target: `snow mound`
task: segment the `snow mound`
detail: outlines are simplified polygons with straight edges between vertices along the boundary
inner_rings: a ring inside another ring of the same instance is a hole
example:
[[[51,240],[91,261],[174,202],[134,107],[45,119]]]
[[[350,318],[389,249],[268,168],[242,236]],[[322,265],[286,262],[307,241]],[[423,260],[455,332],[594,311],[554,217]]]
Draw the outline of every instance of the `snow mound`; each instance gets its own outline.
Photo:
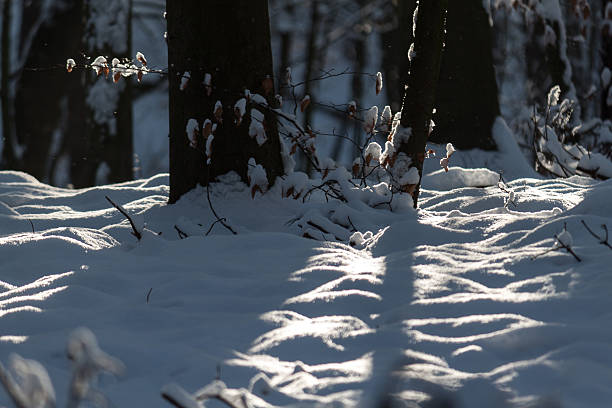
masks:
[[[499,179],[499,174],[485,168],[473,169],[467,169],[459,167],[449,167],[448,171],[442,169],[426,175],[423,182],[427,189],[442,190],[446,191],[458,188],[467,187],[487,187],[495,185]]]

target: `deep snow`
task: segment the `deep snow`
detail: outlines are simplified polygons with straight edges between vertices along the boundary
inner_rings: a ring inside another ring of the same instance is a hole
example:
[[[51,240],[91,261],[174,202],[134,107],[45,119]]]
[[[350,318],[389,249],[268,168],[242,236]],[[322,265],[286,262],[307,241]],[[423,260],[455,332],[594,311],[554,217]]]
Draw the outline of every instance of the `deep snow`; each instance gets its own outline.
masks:
[[[406,406],[419,406],[432,396],[452,399],[461,407],[525,406],[607,407],[612,396],[612,267],[612,250],[598,243],[581,224],[583,220],[598,234],[603,223],[611,228],[612,181],[600,182],[578,177],[561,180],[518,178],[505,184],[515,195],[515,205],[504,205],[508,194],[497,187],[498,175],[489,169],[462,169],[457,164],[508,168],[512,161],[506,157],[458,152],[452,157],[450,171],[438,170],[425,177],[419,212],[398,212],[314,199],[308,202],[281,198],[280,187],[251,199],[248,187],[229,177],[210,188],[214,208],[239,231],[235,237],[217,223],[210,236],[204,236],[214,219],[209,209],[204,188],[196,189],[168,207],[168,176],[163,174],[148,179],[80,190],[61,189],[42,184],[24,173],[0,171],[0,360],[6,365],[10,352],[39,361],[47,368],[61,407],[65,405],[71,370],[65,351],[70,332],[84,325],[94,332],[102,349],[122,361],[128,369],[122,377],[102,376],[97,385],[114,406],[169,407],[159,394],[165,384],[176,383],[191,393],[220,377],[229,387],[240,389],[252,406],[331,404],[335,406],[375,405],[387,391],[406,402]],[[334,220],[334,214],[344,214],[361,233],[372,231],[359,250],[341,242],[323,242],[301,238],[309,221]],[[124,217],[105,200],[105,195],[144,218],[148,229],[138,243]],[[563,249],[550,251],[566,224],[580,263]],[[1,390],[0,405],[11,405],[6,393]],[[175,225],[191,237],[180,240]]]

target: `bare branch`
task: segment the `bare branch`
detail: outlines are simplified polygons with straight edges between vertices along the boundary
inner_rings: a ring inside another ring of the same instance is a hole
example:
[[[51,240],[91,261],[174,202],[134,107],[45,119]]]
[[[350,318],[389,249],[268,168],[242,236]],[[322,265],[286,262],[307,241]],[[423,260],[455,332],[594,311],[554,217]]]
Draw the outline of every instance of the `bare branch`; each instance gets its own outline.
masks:
[[[608,232],[607,225],[603,224],[601,226],[605,233],[604,237],[601,237],[591,230],[584,220],[581,220],[581,222],[590,234],[594,237],[599,240],[599,243],[605,246],[606,246],[612,250],[612,246],[608,241]]]
[[[142,235],[138,230],[131,216],[121,206],[117,204],[113,201],[107,196],[105,196],[105,197],[110,204],[114,207],[122,214],[127,218],[132,228],[132,235],[134,235],[138,240],[142,240]]]

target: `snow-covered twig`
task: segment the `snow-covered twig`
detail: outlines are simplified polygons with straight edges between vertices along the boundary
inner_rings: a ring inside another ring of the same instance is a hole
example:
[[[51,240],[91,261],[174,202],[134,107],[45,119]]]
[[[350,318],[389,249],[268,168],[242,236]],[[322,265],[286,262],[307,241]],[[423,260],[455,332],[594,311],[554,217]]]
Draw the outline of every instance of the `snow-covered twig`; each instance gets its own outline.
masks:
[[[498,187],[501,191],[506,193],[507,195],[504,199],[504,208],[508,208],[509,204],[511,204],[517,207],[516,201],[516,197],[514,191],[510,190],[505,183],[503,179],[502,173],[500,171],[499,176]]]
[[[608,231],[607,226],[606,224],[602,224],[601,226],[604,231],[605,235],[601,237],[592,231],[590,227],[588,226],[584,220],[581,220],[581,222],[590,234],[600,241],[598,242],[612,250],[612,245],[609,243],[608,238]]]
[[[565,249],[569,253],[579,262],[581,262],[581,258],[574,252],[572,248],[573,240],[571,234],[567,230],[567,226],[565,222],[564,226],[564,230],[560,233],[554,235],[557,242],[553,247],[537,255],[532,256],[531,260],[535,260],[538,257],[545,254],[556,250]]]
[[[555,234],[555,238],[557,239],[557,248],[562,248],[572,255],[579,262],[581,262],[581,258],[575,253],[571,247],[572,243],[572,238],[568,231],[565,228],[559,235]]]
[[[105,196],[105,197],[110,204],[114,207],[122,214],[126,217],[130,224],[132,229],[132,235],[133,235],[140,241],[142,238],[142,227],[140,228],[137,226],[133,219],[127,212],[123,207],[117,204],[107,196]]]

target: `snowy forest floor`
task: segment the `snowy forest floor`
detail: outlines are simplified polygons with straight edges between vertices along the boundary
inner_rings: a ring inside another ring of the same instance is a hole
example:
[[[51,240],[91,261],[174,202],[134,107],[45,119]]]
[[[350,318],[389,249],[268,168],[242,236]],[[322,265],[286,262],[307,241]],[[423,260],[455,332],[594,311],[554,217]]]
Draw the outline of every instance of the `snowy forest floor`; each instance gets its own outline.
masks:
[[[612,394],[612,252],[584,229],[583,220],[598,234],[603,223],[612,229],[612,181],[600,182],[578,177],[561,180],[519,178],[507,184],[517,194],[516,206],[503,207],[505,196],[488,170],[469,172],[453,167],[447,175],[439,172],[425,178],[420,210],[396,214],[383,209],[349,208],[346,204],[282,199],[276,190],[252,200],[245,184],[229,181],[211,186],[211,197],[217,211],[238,229],[236,237],[217,224],[210,236],[203,236],[214,219],[209,209],[204,188],[196,189],[168,207],[168,175],[81,190],[61,189],[42,184],[24,173],[0,172],[0,359],[5,363],[10,353],[37,360],[47,368],[57,394],[58,406],[65,406],[71,369],[64,350],[71,330],[84,325],[93,331],[102,349],[123,361],[128,370],[122,377],[101,376],[97,385],[113,406],[167,407],[159,392],[164,385],[175,382],[191,392],[219,378],[232,388],[240,388],[253,407],[276,405],[376,406],[387,392],[396,395],[409,406],[421,406],[431,397],[452,399],[457,407],[608,407]],[[347,212],[358,231],[374,233],[359,250],[341,242],[321,242],[301,237],[300,222],[340,211]],[[139,243],[124,217],[105,201],[105,195],[144,218],[149,229]],[[573,238],[573,248],[582,263],[562,249],[551,251],[565,225]],[[489,188],[461,187],[483,177],[492,181]],[[0,405],[10,405],[8,396],[0,390]],[[179,240],[175,225],[191,237]]]

